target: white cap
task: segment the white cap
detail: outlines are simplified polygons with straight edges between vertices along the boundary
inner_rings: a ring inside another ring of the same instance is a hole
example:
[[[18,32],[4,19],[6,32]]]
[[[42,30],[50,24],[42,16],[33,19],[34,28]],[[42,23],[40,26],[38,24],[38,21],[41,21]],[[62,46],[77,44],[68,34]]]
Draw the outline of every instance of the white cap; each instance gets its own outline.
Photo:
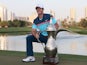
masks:
[[[37,7],[41,8],[45,9],[44,8],[43,4],[39,4],[35,7],[37,8]]]

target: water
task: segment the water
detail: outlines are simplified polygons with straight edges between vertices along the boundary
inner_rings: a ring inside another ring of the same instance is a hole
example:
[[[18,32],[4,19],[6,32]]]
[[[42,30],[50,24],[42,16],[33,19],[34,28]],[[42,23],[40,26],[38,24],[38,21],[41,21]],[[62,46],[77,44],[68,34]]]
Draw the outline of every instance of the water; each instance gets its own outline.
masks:
[[[83,55],[87,56],[87,35],[73,34],[75,33],[65,32],[60,32],[57,36],[56,44],[57,44],[58,49],[58,53],[65,54],[72,54],[79,55]],[[3,36],[4,35],[0,36],[0,50],[4,50],[17,51],[26,51],[26,36],[28,35],[14,36],[7,36],[5,35]],[[43,53],[44,52],[43,47],[41,44],[42,43],[38,43],[34,42],[33,43],[34,48],[33,46],[34,50],[33,48],[34,52],[38,52]]]

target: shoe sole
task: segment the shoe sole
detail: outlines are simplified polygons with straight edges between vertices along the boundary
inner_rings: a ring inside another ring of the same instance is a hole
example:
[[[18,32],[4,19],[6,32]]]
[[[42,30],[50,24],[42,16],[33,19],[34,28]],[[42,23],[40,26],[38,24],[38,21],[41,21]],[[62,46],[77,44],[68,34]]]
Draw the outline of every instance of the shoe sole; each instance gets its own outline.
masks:
[[[35,61],[21,61],[26,63],[31,62],[37,62]]]

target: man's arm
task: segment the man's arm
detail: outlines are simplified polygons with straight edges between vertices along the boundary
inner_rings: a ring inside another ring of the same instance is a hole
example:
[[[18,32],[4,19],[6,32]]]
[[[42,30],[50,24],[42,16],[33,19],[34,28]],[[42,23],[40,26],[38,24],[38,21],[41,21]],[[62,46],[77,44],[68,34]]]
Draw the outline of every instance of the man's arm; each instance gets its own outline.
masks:
[[[35,36],[36,36],[36,32],[37,34],[36,29],[32,29],[32,35]]]
[[[39,37],[39,35],[37,31],[37,25],[33,23],[32,28],[32,35],[36,38],[38,39]]]
[[[36,29],[32,29],[32,34],[37,40],[39,37],[39,35]]]

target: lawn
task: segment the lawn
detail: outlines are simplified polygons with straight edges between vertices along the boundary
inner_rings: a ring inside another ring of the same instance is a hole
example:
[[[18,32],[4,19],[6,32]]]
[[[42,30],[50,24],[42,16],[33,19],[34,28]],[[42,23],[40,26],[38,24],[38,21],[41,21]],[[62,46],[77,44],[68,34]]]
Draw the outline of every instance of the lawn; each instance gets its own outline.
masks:
[[[24,59],[25,55],[25,52],[9,51],[0,51],[0,65],[44,65],[42,63],[42,59],[44,55],[43,53],[35,53],[36,61],[36,62],[25,63],[21,61],[23,57]],[[87,56],[83,56],[73,55],[59,54],[60,62],[58,65],[87,65]]]
[[[13,35],[22,35],[29,34],[31,31],[31,27],[11,27],[7,28],[0,28],[0,32],[1,36],[2,34]],[[79,27],[72,27],[70,28],[66,28],[69,30],[76,33],[81,34],[87,34],[87,29],[77,28]]]
[[[31,27],[11,27],[7,28],[1,28],[0,30],[0,34],[4,34],[11,35],[22,35],[30,33],[31,29]]]
[[[85,34],[86,36],[87,32],[87,28],[80,28],[76,27],[72,27],[70,28],[66,28],[69,30],[76,33],[81,34]]]

